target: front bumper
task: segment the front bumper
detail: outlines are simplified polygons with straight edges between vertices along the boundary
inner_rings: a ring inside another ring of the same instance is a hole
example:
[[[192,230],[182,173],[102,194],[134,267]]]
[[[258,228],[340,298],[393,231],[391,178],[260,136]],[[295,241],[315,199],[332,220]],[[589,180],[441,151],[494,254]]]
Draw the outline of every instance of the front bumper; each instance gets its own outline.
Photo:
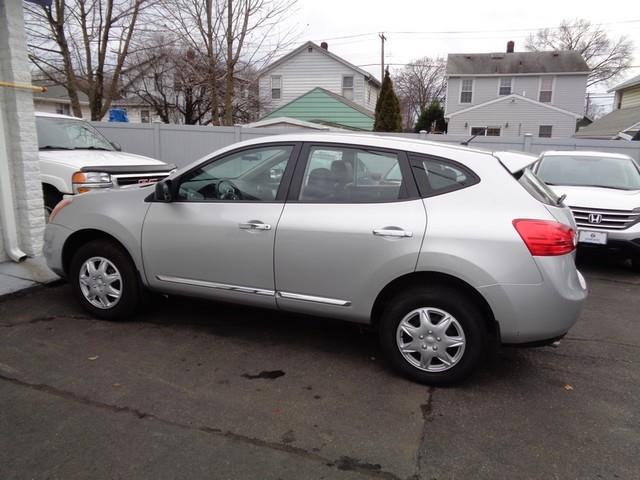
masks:
[[[66,241],[73,232],[73,230],[67,228],[50,222],[46,227],[44,237],[44,246],[43,251],[48,267],[58,275],[64,278],[65,274],[63,262],[63,248]]]
[[[601,250],[612,250],[621,251],[626,254],[633,257],[640,256],[640,222],[626,229],[622,230],[590,229],[593,231],[607,232],[607,245],[602,245],[583,243],[579,243],[578,248],[581,250],[590,250],[594,249]],[[579,227],[579,230],[591,230],[588,228]]]
[[[543,282],[533,285],[500,284],[483,287],[479,289],[488,302],[500,327],[501,342],[508,344],[519,344],[544,341],[565,335],[578,319],[588,291],[585,279],[576,269],[573,254],[560,257],[534,257],[543,278]]]

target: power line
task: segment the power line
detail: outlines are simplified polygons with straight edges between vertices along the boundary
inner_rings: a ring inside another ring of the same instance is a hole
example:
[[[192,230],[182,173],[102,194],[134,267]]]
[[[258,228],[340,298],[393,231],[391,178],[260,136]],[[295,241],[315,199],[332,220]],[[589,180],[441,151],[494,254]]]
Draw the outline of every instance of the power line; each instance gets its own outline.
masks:
[[[386,31],[386,33],[391,34],[409,35],[424,34],[430,35],[433,34],[455,34],[507,32],[527,32],[535,30],[550,29],[559,29],[560,26],[547,27],[534,27],[528,28],[506,29],[476,30],[462,30],[440,31]],[[325,38],[324,41],[357,38],[367,36],[378,35],[379,32],[368,32],[358,34]],[[610,22],[605,22],[594,24],[592,25],[596,26],[612,25],[621,24],[640,23],[640,19],[629,20]]]

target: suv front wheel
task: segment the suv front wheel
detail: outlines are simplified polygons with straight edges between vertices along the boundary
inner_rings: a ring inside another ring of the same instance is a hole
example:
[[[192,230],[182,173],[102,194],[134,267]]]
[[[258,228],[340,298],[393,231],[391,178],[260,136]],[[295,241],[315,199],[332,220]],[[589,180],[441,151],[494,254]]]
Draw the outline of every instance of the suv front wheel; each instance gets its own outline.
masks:
[[[465,296],[450,288],[438,287],[423,287],[410,289],[393,298],[383,313],[379,332],[381,345],[385,355],[395,369],[404,375],[416,381],[431,385],[440,385],[454,383],[468,376],[480,363],[486,350],[488,341],[483,312]]]
[[[109,320],[119,320],[128,318],[134,313],[140,302],[141,293],[137,274],[134,264],[125,251],[117,245],[107,240],[94,240],[80,247],[73,257],[70,268],[69,279],[75,295],[83,307],[93,316]]]

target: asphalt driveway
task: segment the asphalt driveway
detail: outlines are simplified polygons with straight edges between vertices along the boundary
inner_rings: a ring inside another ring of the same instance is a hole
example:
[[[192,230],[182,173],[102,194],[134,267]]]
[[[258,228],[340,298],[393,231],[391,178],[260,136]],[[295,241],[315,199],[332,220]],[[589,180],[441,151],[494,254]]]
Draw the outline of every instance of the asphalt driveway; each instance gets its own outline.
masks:
[[[233,479],[381,478],[396,479],[532,478],[638,479],[640,464],[640,276],[596,259],[583,266],[592,291],[582,318],[558,348],[502,349],[470,381],[453,388],[427,388],[399,378],[381,361],[375,334],[350,324],[185,299],[163,300],[133,323],[112,323],[90,319],[74,304],[67,284],[46,288],[0,301],[0,479],[228,478]]]

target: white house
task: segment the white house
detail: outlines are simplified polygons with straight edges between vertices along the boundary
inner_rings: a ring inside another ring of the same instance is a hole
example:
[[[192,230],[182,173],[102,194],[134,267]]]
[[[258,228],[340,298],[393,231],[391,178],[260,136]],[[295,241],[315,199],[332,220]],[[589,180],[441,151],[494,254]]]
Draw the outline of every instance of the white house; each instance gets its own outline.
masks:
[[[372,75],[329,51],[327,43],[323,41],[320,46],[309,41],[266,67],[259,73],[258,92],[262,115],[267,114],[279,108],[318,87],[345,98],[372,112],[374,111],[381,85],[379,81]]]
[[[35,110],[40,112],[53,113],[65,115],[73,115],[71,107],[71,101],[67,91],[66,87],[59,85],[45,85],[48,91],[34,93],[33,100]],[[91,113],[89,105],[89,100],[86,94],[82,92],[78,92],[79,102],[81,109],[83,118],[87,119],[91,119]]]
[[[570,137],[576,132],[576,122],[583,118],[587,77],[590,69],[580,54],[574,51],[514,52],[513,42],[508,42],[505,53],[448,54],[446,74],[447,84],[445,118],[448,122],[448,134],[517,137],[528,133],[540,137]]]

